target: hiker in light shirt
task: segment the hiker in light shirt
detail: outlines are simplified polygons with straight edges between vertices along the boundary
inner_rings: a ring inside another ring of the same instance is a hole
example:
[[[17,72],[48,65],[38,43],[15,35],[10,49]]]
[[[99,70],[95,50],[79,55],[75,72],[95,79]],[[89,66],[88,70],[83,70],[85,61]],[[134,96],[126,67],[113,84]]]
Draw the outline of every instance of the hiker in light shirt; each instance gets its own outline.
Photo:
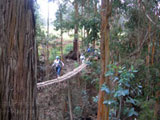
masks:
[[[60,73],[61,73],[62,66],[64,66],[64,63],[61,61],[59,56],[56,56],[56,58],[53,63],[52,66],[53,68],[55,65],[56,69],[57,77],[60,77]]]

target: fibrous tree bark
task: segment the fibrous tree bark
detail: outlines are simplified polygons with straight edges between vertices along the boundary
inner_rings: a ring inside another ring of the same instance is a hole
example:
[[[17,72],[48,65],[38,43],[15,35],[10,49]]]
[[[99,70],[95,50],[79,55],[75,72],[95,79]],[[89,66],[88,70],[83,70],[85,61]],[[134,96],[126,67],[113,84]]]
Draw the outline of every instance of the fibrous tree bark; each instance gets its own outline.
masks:
[[[36,84],[37,80],[36,69],[36,46],[34,38],[34,34],[35,32],[34,27],[35,27],[33,11],[33,0],[0,0],[0,120],[37,120],[36,109]]]
[[[109,88],[110,86],[110,82],[108,77],[105,77],[105,73],[108,71],[107,66],[108,65],[109,65],[110,52],[109,47],[109,19],[111,15],[112,4],[112,0],[102,0],[101,3],[101,20],[102,18],[101,25],[101,70],[100,83],[99,81],[100,85],[98,86],[100,86],[98,98],[99,98],[98,103],[98,113],[97,120],[109,120],[109,106],[105,106],[103,103],[104,99],[109,99],[109,95],[106,95],[106,97],[105,97],[105,93],[101,91],[101,88],[102,84],[106,83]]]

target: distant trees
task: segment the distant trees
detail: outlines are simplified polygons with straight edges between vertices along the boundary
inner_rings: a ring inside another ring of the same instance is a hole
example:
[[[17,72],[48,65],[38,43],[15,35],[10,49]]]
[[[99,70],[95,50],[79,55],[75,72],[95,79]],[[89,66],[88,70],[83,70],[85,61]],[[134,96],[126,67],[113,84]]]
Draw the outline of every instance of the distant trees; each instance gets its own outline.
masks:
[[[59,6],[59,8],[56,13],[56,20],[54,21],[54,25],[56,28],[56,30],[60,30],[61,45],[61,58],[63,62],[63,33],[67,30],[66,25],[67,27],[66,22],[64,19],[66,18],[64,18],[64,14],[66,14],[66,8],[67,10],[66,3],[60,3]]]
[[[0,120],[37,120],[36,105],[36,81],[37,83],[36,67],[37,63],[36,59],[36,44],[34,39],[35,29],[34,31],[35,26],[35,22],[33,12],[33,0],[16,0],[12,1],[8,0],[1,0],[0,3],[0,40]]]
[[[91,43],[94,48],[95,46],[97,41],[99,42],[100,35],[99,37],[100,30],[100,26],[101,22],[100,16],[98,2],[99,4],[98,0],[88,0],[86,1],[82,1],[81,6],[82,11],[81,9],[80,24],[80,29],[84,29],[83,33],[84,31],[84,36],[82,36],[83,40],[82,38],[82,43],[85,44],[85,47],[88,47]]]
[[[62,23],[62,27],[64,32],[72,30],[74,31],[73,49],[69,56],[70,57],[74,59],[76,59],[78,54],[79,54],[79,49],[80,45],[81,47],[88,47],[89,44],[93,44],[94,47],[97,40],[98,42],[99,37],[100,25],[100,17],[98,9],[98,1],[96,0],[91,1],[79,0],[75,0],[72,2],[68,0],[66,0],[58,7],[62,6],[66,6],[65,10],[62,10],[63,18]],[[60,29],[60,17],[59,11],[61,10],[58,10],[56,15],[56,19],[54,23],[54,26],[55,24],[57,30]],[[83,46],[82,46],[79,44],[82,43]],[[80,42],[78,41],[82,40],[82,42]]]

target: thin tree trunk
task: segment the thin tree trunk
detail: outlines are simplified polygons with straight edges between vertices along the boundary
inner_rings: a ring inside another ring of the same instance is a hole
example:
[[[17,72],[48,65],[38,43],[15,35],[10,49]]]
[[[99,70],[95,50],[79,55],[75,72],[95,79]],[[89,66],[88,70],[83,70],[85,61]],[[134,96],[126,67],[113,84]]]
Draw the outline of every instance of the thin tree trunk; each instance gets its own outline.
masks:
[[[61,30],[61,59],[63,62],[63,33],[62,22],[63,20],[62,11],[60,11],[60,18]]]
[[[47,34],[46,45],[46,49],[45,55],[46,57],[45,62],[45,66],[46,70],[45,68],[46,72],[45,79],[48,80],[49,78],[49,44],[48,46],[49,40],[49,3],[48,1],[48,5],[47,8],[48,6],[48,11],[47,24]]]
[[[109,120],[109,106],[104,105],[103,103],[105,96],[104,92],[101,91],[101,88],[102,84],[106,83],[109,88],[110,88],[110,82],[108,77],[105,77],[105,74],[108,70],[106,66],[109,65],[109,58],[110,54],[109,45],[109,18],[111,14],[111,11],[112,1],[108,0],[102,0],[101,15],[102,20],[101,27],[101,69],[100,86],[99,94],[98,109],[98,113],[97,120]],[[106,95],[106,99],[108,100],[109,99],[109,95]]]
[[[71,120],[73,120],[73,116],[72,107],[71,95],[70,82],[69,80],[67,81],[68,85],[68,97],[69,107],[70,119]]]
[[[34,31],[35,26],[35,22],[33,12],[33,0],[0,0],[0,37],[0,120],[37,120],[36,103],[36,88],[37,78],[36,69],[37,67],[36,43],[34,39],[35,29]]]
[[[63,32],[61,30],[61,59],[63,62]]]
[[[89,30],[87,30],[86,33],[87,36],[85,37],[88,38],[89,34]],[[87,47],[88,49],[90,47],[88,42]]]
[[[151,64],[153,65],[154,64],[154,60],[155,50],[155,45],[156,33],[154,35],[153,41],[152,45],[153,43],[152,50],[152,55]]]
[[[97,13],[97,2],[95,0],[94,7],[94,17],[96,17]],[[96,40],[93,40],[92,45],[93,43],[93,48],[95,49],[96,44]],[[97,25],[96,26],[97,28]]]
[[[79,50],[78,39],[78,19],[79,15],[78,8],[78,1],[76,0],[74,2],[75,16],[76,21],[74,31],[74,35],[73,48],[73,52],[74,52],[77,59],[78,62],[79,60],[79,52],[78,48]]]
[[[120,97],[120,102],[119,109],[118,113],[117,120],[120,120],[121,115],[122,103],[122,97]]]
[[[149,37],[147,45],[148,43],[148,53],[146,57],[146,64],[147,68],[146,77],[147,77],[146,81],[147,79],[146,83],[146,87],[149,87],[150,89],[149,85],[150,87],[149,81],[150,77],[149,79],[150,71],[149,67],[150,65],[150,46],[151,36],[150,35],[151,31],[151,27],[149,22],[148,32],[149,30]],[[146,98],[148,101],[149,97],[149,96],[147,96]]]
[[[150,22],[149,25],[148,29],[149,33],[148,46],[148,55],[146,57],[146,65],[149,66],[150,62],[150,45],[151,39],[150,35],[151,29]]]

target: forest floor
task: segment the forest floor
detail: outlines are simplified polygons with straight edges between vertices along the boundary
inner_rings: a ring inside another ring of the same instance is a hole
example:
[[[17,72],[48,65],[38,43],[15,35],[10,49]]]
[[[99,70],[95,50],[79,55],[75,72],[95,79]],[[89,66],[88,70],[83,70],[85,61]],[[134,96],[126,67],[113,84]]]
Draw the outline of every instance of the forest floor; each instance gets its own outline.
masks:
[[[70,80],[70,86],[66,81],[52,85],[49,86],[38,90],[37,101],[38,108],[39,120],[69,120],[69,116],[68,97],[68,87],[70,87],[71,91],[72,107],[74,116],[74,120],[86,120],[83,118],[86,118],[91,115],[92,116],[97,113],[93,113],[96,112],[96,108],[95,103],[93,106],[92,97],[91,95],[86,95],[87,93],[85,92],[87,91],[86,82],[82,80],[80,73],[78,76],[76,76]],[[62,75],[71,71],[75,68],[79,66],[78,65],[76,61],[72,60],[65,59],[64,62],[65,65],[62,70]],[[50,72],[50,79],[52,79],[56,78],[56,74],[54,69],[51,69]],[[97,95],[92,92],[92,91],[96,91],[91,88],[95,88],[93,86],[89,86],[91,87],[87,90],[91,93],[88,93],[88,94]],[[82,110],[78,108],[84,108],[83,112],[82,114]],[[95,120],[93,119],[87,119],[90,120]],[[78,109],[78,113],[77,111]]]

